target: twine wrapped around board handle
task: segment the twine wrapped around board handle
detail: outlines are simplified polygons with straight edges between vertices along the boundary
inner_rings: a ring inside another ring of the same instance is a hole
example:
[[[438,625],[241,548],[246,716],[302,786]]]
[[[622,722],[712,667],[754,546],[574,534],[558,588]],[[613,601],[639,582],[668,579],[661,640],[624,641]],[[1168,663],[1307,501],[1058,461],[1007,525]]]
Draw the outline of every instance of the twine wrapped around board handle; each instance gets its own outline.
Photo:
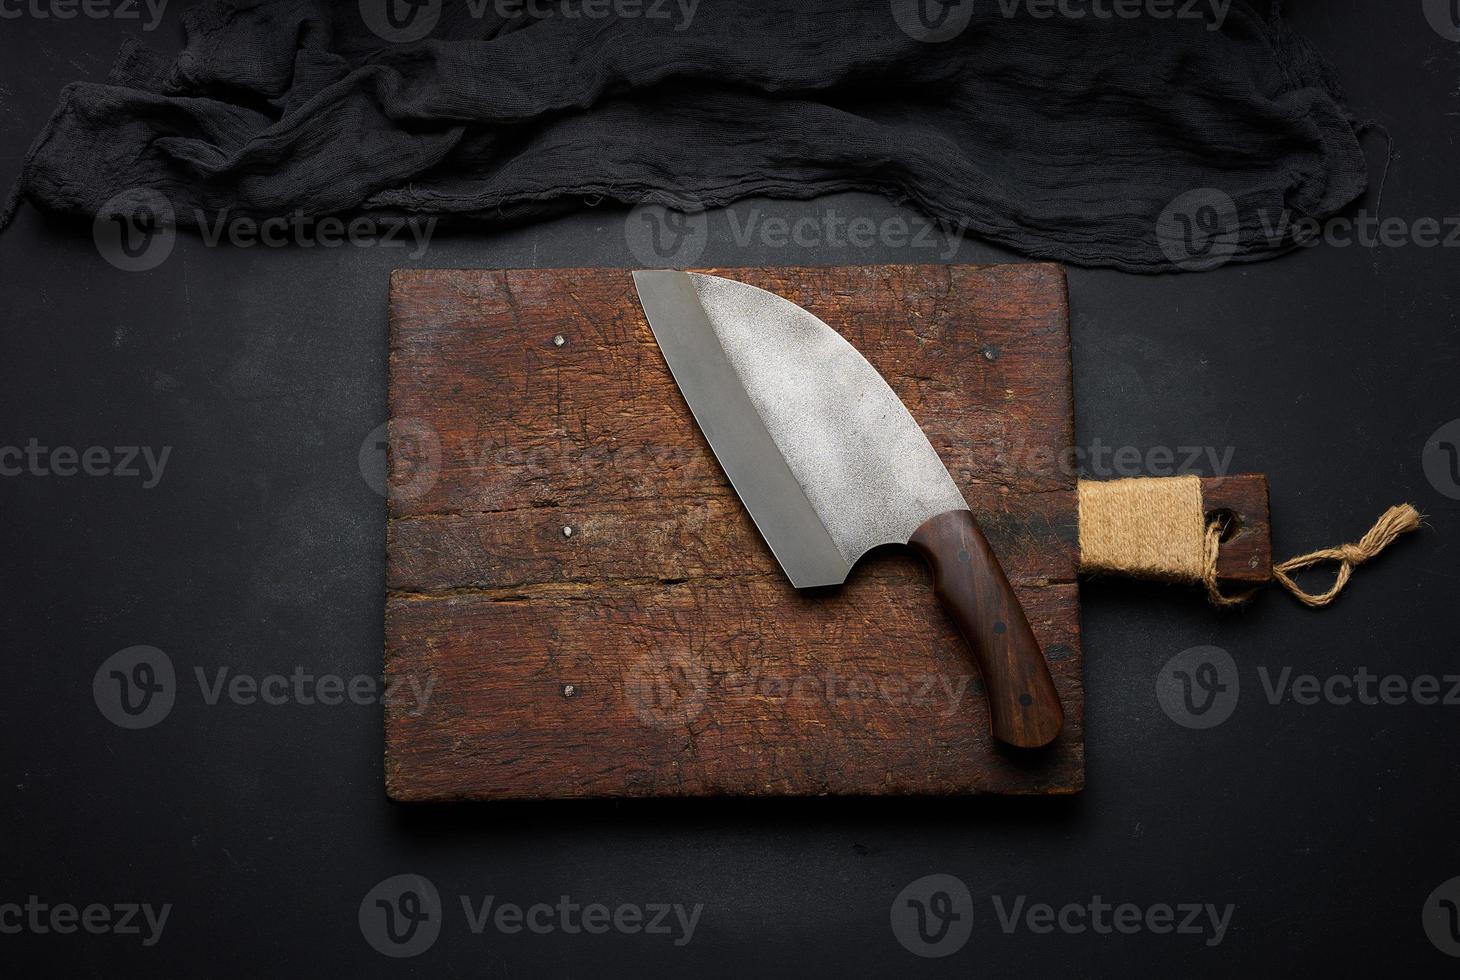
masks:
[[[1204,585],[1210,602],[1220,607],[1240,606],[1254,596],[1256,589],[1229,595],[1220,586],[1216,564],[1225,533],[1222,520],[1208,520],[1199,476],[1083,481],[1078,483],[1080,564],[1083,571]],[[1272,565],[1272,577],[1301,602],[1312,608],[1326,607],[1345,589],[1356,567],[1376,556],[1402,535],[1420,527],[1422,517],[1414,507],[1407,503],[1389,508],[1358,542],[1321,549]],[[1330,560],[1339,566],[1332,586],[1323,593],[1308,592],[1293,579],[1292,573]]]

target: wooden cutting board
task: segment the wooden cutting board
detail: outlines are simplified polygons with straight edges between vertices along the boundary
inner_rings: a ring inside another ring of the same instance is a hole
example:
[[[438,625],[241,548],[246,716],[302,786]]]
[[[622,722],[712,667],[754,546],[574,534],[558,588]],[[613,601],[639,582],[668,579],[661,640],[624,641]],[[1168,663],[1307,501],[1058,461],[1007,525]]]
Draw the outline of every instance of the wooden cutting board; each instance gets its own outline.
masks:
[[[386,784],[395,800],[741,795],[1074,793],[1083,782],[1083,698],[1078,595],[1075,479],[1059,458],[1074,443],[1066,282],[1055,264],[999,266],[885,266],[707,270],[774,291],[810,310],[853,343],[898,392],[942,457],[1000,557],[1046,652],[1067,718],[1062,735],[1047,749],[1022,753],[991,742],[976,666],[933,596],[926,569],[902,549],[883,549],[864,558],[843,587],[799,593],[790,586],[727,482],[668,372],[637,302],[628,270],[400,271],[393,276],[390,303],[390,454],[385,669],[400,684],[386,711]]]

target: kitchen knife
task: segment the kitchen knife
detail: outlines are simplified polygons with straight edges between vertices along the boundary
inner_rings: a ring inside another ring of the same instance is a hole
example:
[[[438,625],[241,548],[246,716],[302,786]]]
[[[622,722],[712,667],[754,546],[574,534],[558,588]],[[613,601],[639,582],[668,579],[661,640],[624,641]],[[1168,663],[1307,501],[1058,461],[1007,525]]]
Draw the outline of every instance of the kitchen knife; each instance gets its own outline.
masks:
[[[846,340],[808,311],[776,294],[736,281],[694,272],[648,270],[633,272],[638,295],[652,331],[695,418],[739,496],[795,588],[842,584],[857,560],[871,548],[887,543],[908,544],[923,555],[932,568],[935,592],[974,651],[989,705],[993,736],[1019,748],[1044,746],[1056,737],[1064,719],[1049,671],[1022,607],[955,483],[915,420],[881,376]]]

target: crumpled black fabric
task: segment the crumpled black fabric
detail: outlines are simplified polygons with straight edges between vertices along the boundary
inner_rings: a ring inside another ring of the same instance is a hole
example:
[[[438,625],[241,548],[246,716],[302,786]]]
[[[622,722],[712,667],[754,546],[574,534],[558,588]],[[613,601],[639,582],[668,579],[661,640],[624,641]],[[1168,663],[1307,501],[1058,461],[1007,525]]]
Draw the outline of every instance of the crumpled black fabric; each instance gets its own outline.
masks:
[[[1143,272],[1191,266],[1160,237],[1177,199],[1202,203],[1212,190],[1233,204],[1178,218],[1221,240],[1232,261],[1263,258],[1288,249],[1297,219],[1329,217],[1362,194],[1368,180],[1353,118],[1321,57],[1268,11],[1234,0],[1218,31],[1207,20],[1033,17],[1029,3],[975,0],[968,26],[949,41],[923,42],[898,26],[895,0],[700,0],[691,18],[570,16],[581,0],[533,4],[535,18],[520,4],[448,0],[428,38],[412,42],[383,39],[367,26],[364,14],[399,0],[208,0],[186,14],[187,47],[174,62],[129,45],[105,83],[74,82],[25,161],[17,192],[48,210],[93,215],[117,193],[142,186],[165,194],[184,225],[223,212],[257,218],[385,211],[516,221],[604,200],[688,208],[722,205],[749,195],[802,199],[837,191],[877,191],[1026,255]],[[1202,230],[1198,217],[1227,223]]]

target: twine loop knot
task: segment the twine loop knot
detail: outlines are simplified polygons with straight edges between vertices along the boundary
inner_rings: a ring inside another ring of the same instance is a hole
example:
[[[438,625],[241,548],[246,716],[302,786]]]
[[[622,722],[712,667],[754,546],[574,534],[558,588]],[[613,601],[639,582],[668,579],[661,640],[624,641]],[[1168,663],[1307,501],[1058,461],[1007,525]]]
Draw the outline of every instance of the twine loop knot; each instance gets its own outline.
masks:
[[[1379,554],[1403,534],[1420,527],[1422,517],[1412,505],[1403,504],[1389,508],[1359,541],[1316,551],[1289,559],[1272,567],[1274,577],[1301,602],[1316,609],[1331,603],[1348,583],[1355,568]],[[1318,594],[1307,592],[1292,579],[1290,574],[1327,561],[1339,562],[1339,566],[1332,586],[1328,591]]]
[[[1221,521],[1206,519],[1199,477],[1143,478],[1109,481],[1079,481],[1081,567],[1087,571],[1116,573],[1157,580],[1202,583],[1212,604],[1223,607],[1237,606],[1251,599],[1256,589],[1230,596],[1221,590],[1216,565],[1225,529]],[[1360,540],[1299,555],[1272,566],[1273,578],[1307,607],[1322,608],[1332,602],[1348,584],[1355,568],[1379,554],[1400,536],[1418,528],[1423,518],[1411,504],[1390,507]],[[1318,594],[1305,590],[1291,577],[1294,573],[1325,562],[1335,562],[1338,566],[1331,588]]]

